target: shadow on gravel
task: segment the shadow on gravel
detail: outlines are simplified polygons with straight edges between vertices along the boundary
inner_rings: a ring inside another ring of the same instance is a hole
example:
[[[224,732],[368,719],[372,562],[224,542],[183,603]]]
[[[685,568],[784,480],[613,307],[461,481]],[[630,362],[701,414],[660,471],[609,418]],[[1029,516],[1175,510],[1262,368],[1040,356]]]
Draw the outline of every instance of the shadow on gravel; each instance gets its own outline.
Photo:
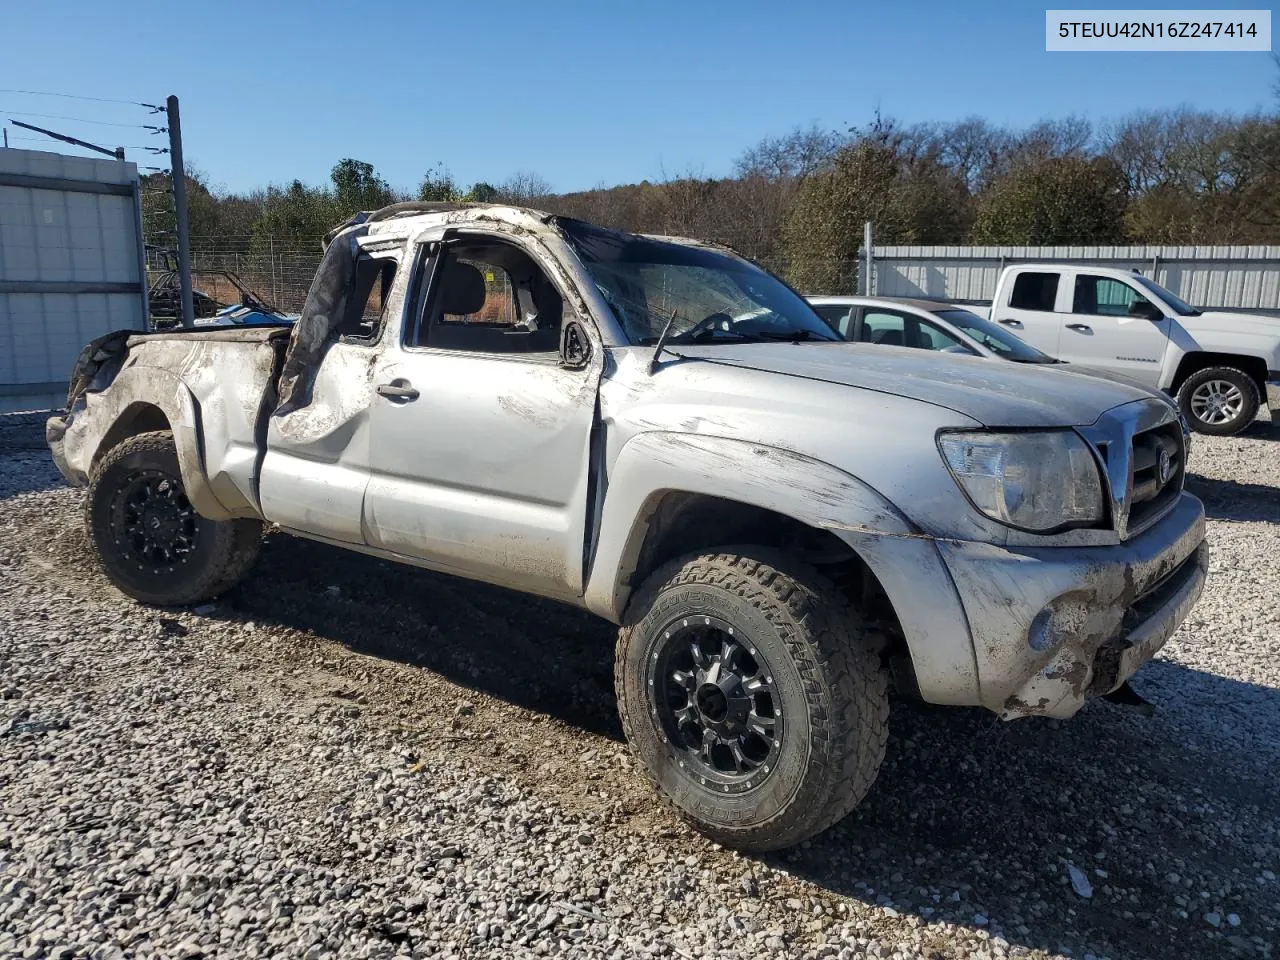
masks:
[[[1207,518],[1234,521],[1260,521],[1280,523],[1280,489],[1275,486],[1206,478],[1189,473],[1187,477],[1186,489],[1204,501]]]
[[[33,492],[65,486],[65,482],[54,465],[45,441],[44,427],[49,411],[0,414],[0,500],[19,494]]]
[[[1258,865],[1274,867],[1276,835],[1259,835],[1257,824],[1280,823],[1280,800],[1267,774],[1280,754],[1280,700],[1275,691],[1160,661],[1139,674],[1139,685],[1159,708],[1150,718],[1098,701],[1068,723],[1026,720],[1004,725],[985,712],[895,702],[885,767],[856,813],[804,847],[764,859],[844,897],[891,906],[899,912],[987,927],[1014,945],[1112,957],[1244,956],[1256,953],[1251,937],[1272,935],[1269,890],[1257,884]],[[613,626],[567,606],[278,535],[269,539],[255,576],[228,598],[237,617],[310,631],[363,654],[422,666],[458,684],[615,740],[621,739],[612,687]],[[1093,886],[1089,900],[1072,891],[1066,864],[1078,867]],[[1245,917],[1242,926],[1213,928],[1202,917],[1209,911]]]
[[[1274,418],[1270,421],[1262,420],[1256,420],[1239,435],[1248,439],[1280,441],[1280,421]]]
[[[232,595],[236,611],[250,620],[308,630],[357,652],[426,668],[458,684],[615,740],[623,739],[613,695],[612,662],[615,627],[599,618],[569,606],[488,585],[392,563],[281,534],[268,538],[254,575]]]
[[[68,487],[67,483],[58,472],[47,453],[32,451],[15,455],[10,451],[0,449],[0,502],[18,495]]]
[[[1159,706],[1151,718],[1097,701],[1070,722],[1026,721],[1004,724],[979,711],[944,709],[909,703],[895,703],[886,764],[858,811],[806,848],[779,856],[780,865],[834,892],[928,918],[945,913],[958,922],[990,927],[1013,944],[1111,957],[1246,956],[1256,953],[1250,935],[1274,936],[1273,893],[1258,884],[1259,863],[1274,864],[1276,838],[1255,826],[1280,820],[1280,801],[1268,770],[1274,769],[1280,701],[1274,690],[1159,661],[1145,668],[1159,682],[1139,685]],[[1236,704],[1269,714],[1269,728],[1254,732],[1249,717],[1229,715]],[[1077,866],[1093,887],[1088,900],[1072,890],[1067,864]],[[1225,922],[1230,912],[1245,919],[1237,929]],[[1203,919],[1217,910],[1219,929]]]

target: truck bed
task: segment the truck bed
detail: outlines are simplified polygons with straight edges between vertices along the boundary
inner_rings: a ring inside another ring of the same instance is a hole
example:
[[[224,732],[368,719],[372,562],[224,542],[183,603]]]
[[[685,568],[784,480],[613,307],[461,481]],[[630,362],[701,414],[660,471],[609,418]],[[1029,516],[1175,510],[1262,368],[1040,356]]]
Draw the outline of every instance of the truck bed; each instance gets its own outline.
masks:
[[[73,371],[66,414],[50,419],[47,432],[56,463],[71,483],[86,484],[95,457],[110,446],[110,435],[137,432],[138,427],[172,430],[183,466],[184,482],[205,502],[197,507],[214,515],[253,516],[258,514],[257,476],[265,443],[266,421],[276,404],[276,386],[290,329],[286,326],[171,330],[144,334],[121,330],[88,344]],[[207,478],[202,490],[197,477]]]

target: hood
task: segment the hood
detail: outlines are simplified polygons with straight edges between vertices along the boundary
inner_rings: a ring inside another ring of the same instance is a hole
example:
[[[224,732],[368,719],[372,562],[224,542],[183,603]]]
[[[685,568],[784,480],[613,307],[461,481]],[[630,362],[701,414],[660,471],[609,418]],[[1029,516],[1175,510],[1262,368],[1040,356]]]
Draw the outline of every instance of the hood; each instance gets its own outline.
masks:
[[[1280,340],[1280,317],[1257,314],[1223,311],[1206,311],[1196,316],[1181,316],[1176,318],[1178,323],[1191,333],[1210,335],[1216,332],[1226,334],[1243,334],[1268,337]]]
[[[918,349],[846,342],[842,343],[780,343],[674,347],[671,354],[765,372],[844,385],[914,399],[956,411],[989,427],[1036,427],[1092,425],[1103,412],[1121,404],[1151,397],[1149,390],[1067,371],[1056,365],[1027,365]]]

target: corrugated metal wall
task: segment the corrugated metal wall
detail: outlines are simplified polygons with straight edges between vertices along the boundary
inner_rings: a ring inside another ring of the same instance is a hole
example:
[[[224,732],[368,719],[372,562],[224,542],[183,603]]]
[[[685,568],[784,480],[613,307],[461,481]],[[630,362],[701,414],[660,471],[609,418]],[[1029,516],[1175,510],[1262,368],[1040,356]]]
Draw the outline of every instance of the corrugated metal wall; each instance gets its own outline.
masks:
[[[1141,271],[1192,305],[1203,308],[1231,309],[1280,313],[1280,246],[873,246],[873,291],[881,296],[917,296],[982,304],[991,301],[1000,272],[1005,265],[1021,262],[1055,262],[1092,263]]]
[[[84,344],[107,331],[124,328],[146,329],[146,294],[137,169],[135,163],[67,156],[39,151],[0,149],[0,412],[61,406],[71,367]]]

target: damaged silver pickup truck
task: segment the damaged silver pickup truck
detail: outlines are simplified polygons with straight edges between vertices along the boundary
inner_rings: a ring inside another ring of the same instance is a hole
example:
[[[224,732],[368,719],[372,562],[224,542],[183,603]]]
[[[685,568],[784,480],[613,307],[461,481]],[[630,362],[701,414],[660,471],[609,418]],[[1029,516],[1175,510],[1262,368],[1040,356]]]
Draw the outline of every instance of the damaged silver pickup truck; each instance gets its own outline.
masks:
[[[730,251],[691,240],[634,236],[559,217],[502,206],[413,204],[360,215],[333,233],[301,318],[292,328],[218,329],[111,335],[87,347],[74,372],[67,413],[50,419],[46,436],[66,479],[87,487],[86,525],[107,576],[129,596],[156,605],[197,603],[231,587],[251,568],[266,523],[318,541],[573,603],[620,625],[615,667],[618,706],[631,747],[658,788],[705,832],[724,844],[757,851],[792,845],[844,817],[870,788],[885,751],[888,685],[936,704],[982,706],[1005,718],[1073,715],[1089,698],[1113,693],[1165,643],[1199,597],[1208,567],[1202,504],[1183,490],[1186,441],[1171,405],[1131,387],[1069,373],[920,350],[842,342],[790,287]]]

